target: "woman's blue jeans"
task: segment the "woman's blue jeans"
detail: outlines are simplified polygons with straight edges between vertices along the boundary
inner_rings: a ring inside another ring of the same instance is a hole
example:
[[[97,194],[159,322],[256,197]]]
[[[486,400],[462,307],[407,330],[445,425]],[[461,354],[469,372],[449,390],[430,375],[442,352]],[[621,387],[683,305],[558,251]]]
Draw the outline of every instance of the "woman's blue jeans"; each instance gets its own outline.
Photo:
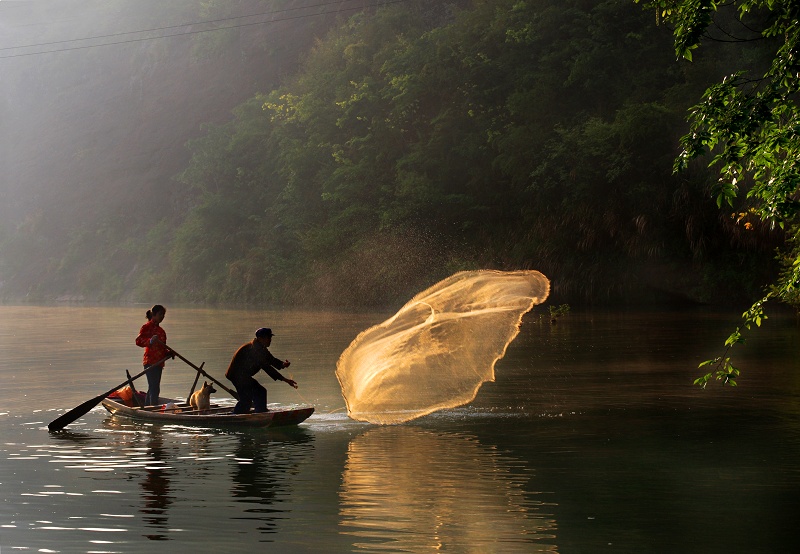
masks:
[[[159,404],[160,390],[160,383],[164,365],[155,365],[149,367],[145,366],[148,385],[148,389],[146,394],[145,403],[146,406],[154,406]]]

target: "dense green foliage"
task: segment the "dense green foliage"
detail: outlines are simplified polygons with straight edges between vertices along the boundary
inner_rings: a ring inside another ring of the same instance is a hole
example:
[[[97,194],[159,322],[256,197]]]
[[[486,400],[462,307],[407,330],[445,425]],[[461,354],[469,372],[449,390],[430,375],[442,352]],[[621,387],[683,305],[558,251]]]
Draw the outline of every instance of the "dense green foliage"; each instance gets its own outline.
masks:
[[[243,279],[231,269],[287,287],[269,299],[302,299],[302,294],[344,303],[375,303],[416,290],[454,270],[467,267],[535,267],[554,277],[561,292],[592,298],[617,298],[646,284],[688,296],[701,295],[695,271],[705,269],[705,294],[714,287],[733,291],[742,284],[716,280],[715,266],[735,263],[726,242],[739,240],[733,224],[720,225],[705,199],[707,182],[703,172],[692,179],[669,177],[689,82],[664,52],[667,36],[654,36],[644,15],[624,2],[493,2],[480,2],[450,17],[418,6],[403,5],[352,18],[317,45],[297,77],[281,89],[251,101],[232,122],[193,144],[195,156],[183,179],[201,189],[207,201],[196,207],[182,229],[181,242],[199,243],[202,235],[219,229],[236,236],[258,231],[242,243],[250,253],[214,250],[218,271],[191,266],[191,274],[204,280],[205,297],[224,294]],[[237,190],[253,190],[255,205],[266,212],[260,222],[242,203]],[[220,147],[220,134],[232,144],[246,141],[236,152]],[[235,218],[217,218],[224,204]],[[241,154],[256,160],[258,164],[242,165]],[[216,191],[211,183],[228,184]]]
[[[104,251],[126,248],[138,271],[102,265],[107,274],[93,276],[113,297],[135,289],[135,297],[198,301],[326,303],[333,305],[374,305],[394,303],[457,270],[472,268],[537,268],[553,280],[555,296],[572,300],[649,300],[657,296],[697,300],[742,298],[775,273],[771,253],[782,234],[736,217],[721,216],[709,193],[714,180],[700,164],[676,176],[671,171],[678,138],[686,132],[685,110],[725,65],[724,52],[690,66],[674,63],[668,30],[653,27],[652,15],[627,0],[483,0],[457,5],[410,1],[356,14],[335,27],[308,52],[301,68],[277,87],[255,95],[235,109],[231,121],[206,126],[204,134],[188,143],[192,158],[178,178],[181,202],[132,243],[110,234]]]
[[[743,314],[743,324],[727,339],[725,354],[700,365],[713,369],[695,382],[704,387],[712,377],[734,385],[740,371],[731,364],[730,348],[744,341],[743,332],[766,319],[763,305],[774,297],[798,306],[800,283],[800,220],[800,106],[797,101],[800,90],[800,22],[800,6],[794,1],[749,1],[719,2],[708,0],[663,0],[648,3],[660,18],[674,26],[675,50],[681,56],[690,60],[703,40],[715,40],[714,30],[722,30],[726,41],[762,41],[761,51],[768,53],[767,63],[761,66],[742,59],[729,66],[731,73],[705,92],[700,102],[691,110],[689,131],[681,140],[683,150],[676,163],[676,169],[683,169],[695,158],[708,158],[710,166],[718,169],[719,177],[715,190],[718,205],[737,206],[749,226],[756,224],[789,229],[788,249],[779,255],[784,269],[770,289]]]

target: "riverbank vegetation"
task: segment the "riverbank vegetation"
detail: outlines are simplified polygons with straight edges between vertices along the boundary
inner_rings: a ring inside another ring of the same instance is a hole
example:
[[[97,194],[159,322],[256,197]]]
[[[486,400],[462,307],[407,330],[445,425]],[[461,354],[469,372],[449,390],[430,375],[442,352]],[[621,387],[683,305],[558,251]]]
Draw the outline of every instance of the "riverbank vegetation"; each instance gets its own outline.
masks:
[[[767,320],[764,305],[774,297],[797,307],[800,287],[800,251],[798,240],[800,162],[800,106],[797,102],[800,85],[797,57],[800,46],[799,7],[793,1],[770,1],[708,2],[701,8],[694,2],[683,0],[658,0],[647,3],[658,19],[674,26],[675,50],[679,57],[691,60],[694,52],[706,41],[720,40],[719,33],[724,33],[724,40],[744,43],[759,42],[767,63],[750,66],[738,59],[730,68],[727,77],[707,89],[699,102],[691,109],[689,132],[681,138],[682,151],[676,161],[676,170],[682,170],[696,158],[710,159],[710,164],[719,174],[713,191],[719,206],[734,206],[744,197],[748,210],[738,216],[775,228],[788,229],[788,246],[779,256],[782,267],[780,275],[764,294],[742,315],[742,323],[726,340],[724,353],[717,358],[703,362],[699,367],[711,370],[694,382],[705,387],[712,377],[734,387],[740,372],[731,362],[730,350],[743,342],[745,332]]]
[[[146,195],[125,194],[125,206],[99,202],[84,216],[52,230],[47,215],[60,207],[43,202],[2,238],[2,296],[43,300],[67,293],[97,300],[141,300],[346,306],[394,305],[442,278],[461,269],[539,269],[553,281],[553,299],[574,302],[728,302],[754,298],[780,271],[774,250],[783,244],[785,230],[751,214],[747,198],[735,197],[720,211],[716,179],[703,159],[687,159],[685,172],[672,173],[680,138],[687,133],[686,110],[733,65],[762,67],[770,54],[763,44],[713,45],[691,64],[675,61],[670,29],[654,25],[653,14],[628,0],[482,0],[447,3],[408,0],[349,14],[295,41],[298,61],[277,80],[264,78],[232,111],[230,118],[210,121],[186,139],[189,156],[150,183]],[[188,51],[194,56],[219,56],[220,43],[197,39]],[[247,57],[256,65],[260,59],[252,47]],[[265,46],[262,59],[275,60]]]

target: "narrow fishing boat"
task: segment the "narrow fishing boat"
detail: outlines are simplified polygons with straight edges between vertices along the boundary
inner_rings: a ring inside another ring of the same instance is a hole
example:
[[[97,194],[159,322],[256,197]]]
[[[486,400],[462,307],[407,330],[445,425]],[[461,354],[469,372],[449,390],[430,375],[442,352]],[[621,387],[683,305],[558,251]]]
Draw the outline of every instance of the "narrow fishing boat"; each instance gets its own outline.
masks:
[[[178,400],[160,397],[158,406],[138,407],[129,391],[120,390],[102,400],[102,404],[112,415],[129,418],[134,420],[172,424],[197,425],[212,427],[228,427],[232,426],[251,427],[272,427],[296,425],[304,421],[314,413],[314,407],[308,406],[291,408],[283,407],[260,413],[234,414],[231,406],[222,406],[212,403],[208,410],[197,410]]]
[[[84,415],[101,403],[113,415],[143,421],[215,427],[272,427],[297,425],[310,417],[315,409],[311,406],[274,408],[266,412],[238,414],[234,414],[232,407],[210,404],[209,409],[201,410],[193,409],[189,404],[174,399],[161,397],[157,406],[144,406],[144,394],[137,390],[132,382],[146,374],[146,369],[132,377],[126,369],[127,380],[107,391],[86,401],[51,421],[48,425],[49,432],[57,432]],[[170,347],[168,357],[176,356],[198,372],[192,389],[193,393],[201,374],[235,398],[239,399],[237,394],[203,370],[203,364],[196,366]]]

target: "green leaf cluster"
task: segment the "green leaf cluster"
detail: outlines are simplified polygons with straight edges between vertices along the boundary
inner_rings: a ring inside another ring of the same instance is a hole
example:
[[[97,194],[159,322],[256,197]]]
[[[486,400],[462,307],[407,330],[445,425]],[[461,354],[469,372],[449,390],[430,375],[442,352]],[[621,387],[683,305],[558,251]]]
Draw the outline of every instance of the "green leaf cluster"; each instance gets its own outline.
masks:
[[[763,59],[757,64],[746,58],[737,61],[738,69],[705,91],[700,102],[690,110],[690,131],[680,140],[683,149],[675,164],[675,170],[685,169],[693,159],[704,158],[719,173],[715,190],[718,206],[733,206],[743,195],[746,209],[765,226],[790,229],[788,247],[778,254],[784,269],[767,293],[742,315],[743,324],[727,339],[725,355],[700,365],[715,365],[715,370],[698,379],[695,383],[705,386],[712,375],[734,384],[739,371],[731,365],[728,353],[732,346],[744,342],[742,331],[761,324],[765,317],[762,306],[773,297],[799,306],[797,291],[800,284],[800,249],[798,245],[798,216],[800,208],[800,107],[797,102],[800,89],[800,31],[798,3],[788,0],[755,0],[724,2],[704,0],[664,0],[645,3],[655,9],[657,17],[674,27],[675,53],[688,60],[704,40],[714,39],[713,29],[727,29],[726,38],[742,42],[759,41]]]

